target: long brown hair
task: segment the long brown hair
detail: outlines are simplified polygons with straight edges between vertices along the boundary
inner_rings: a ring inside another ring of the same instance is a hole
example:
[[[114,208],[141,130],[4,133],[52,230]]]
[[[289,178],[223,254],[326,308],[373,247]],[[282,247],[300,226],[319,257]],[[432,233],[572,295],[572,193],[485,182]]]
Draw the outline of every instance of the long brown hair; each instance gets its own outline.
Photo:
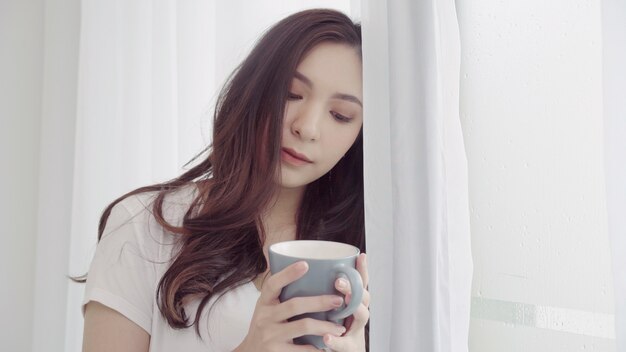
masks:
[[[98,242],[102,235],[112,208],[125,198],[144,192],[158,192],[152,207],[152,214],[164,229],[178,235],[180,250],[159,282],[156,297],[161,313],[172,328],[180,329],[195,325],[196,333],[200,336],[198,321],[205,306],[214,295],[221,295],[229,289],[251,282],[257,275],[266,272],[267,266],[263,251],[265,235],[259,213],[268,203],[276,190],[275,178],[267,175],[275,175],[280,165],[282,122],[289,86],[297,66],[305,54],[317,44],[328,41],[349,45],[361,58],[361,26],[340,12],[328,9],[313,9],[296,13],[285,18],[265,32],[246,59],[231,74],[219,95],[214,115],[212,144],[191,160],[188,165],[206,152],[206,159],[178,177],[167,182],[139,188],[121,196],[106,207],[99,222]],[[343,158],[325,175],[308,185],[297,214],[296,239],[323,239],[353,244],[366,253],[364,230],[362,129],[355,142]],[[181,227],[172,226],[163,217],[162,207],[164,198],[167,194],[192,183],[197,183],[199,191],[183,218]],[[192,323],[185,312],[184,303],[188,297],[200,297],[201,300]],[[366,339],[369,340],[369,323],[366,329]],[[75,281],[85,282],[85,276]]]

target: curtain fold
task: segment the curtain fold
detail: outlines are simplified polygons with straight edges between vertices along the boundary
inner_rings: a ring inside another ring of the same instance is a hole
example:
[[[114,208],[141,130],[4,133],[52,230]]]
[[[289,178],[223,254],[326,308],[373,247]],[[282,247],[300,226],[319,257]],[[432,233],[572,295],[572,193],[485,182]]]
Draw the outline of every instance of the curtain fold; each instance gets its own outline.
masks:
[[[362,5],[364,40],[364,99],[368,102],[364,117],[365,160],[366,222],[371,281],[372,304],[371,341],[372,351],[467,351],[472,273],[467,172],[467,166],[459,116],[460,37],[454,1],[428,0],[391,0],[384,2],[369,0]]]
[[[624,64],[626,60],[626,3],[619,0],[604,0],[602,4],[603,80],[603,99],[605,148],[605,169],[608,229],[611,246],[615,304],[615,325],[616,351],[626,351],[626,295],[626,281],[624,277],[626,273],[626,218],[623,214],[626,210],[626,105],[624,99],[624,85],[626,81],[626,68]]]
[[[38,213],[35,219],[37,227],[34,280],[32,328],[32,341],[19,341],[25,346],[30,342],[30,347],[33,352],[44,351],[64,351],[66,321],[65,316],[69,305],[66,300],[68,288],[68,264],[71,218],[71,197],[73,185],[74,142],[75,126],[78,52],[78,43],[80,12],[80,0],[52,0],[46,2],[44,18],[44,54],[41,120],[40,152],[39,156]],[[27,350],[7,347],[3,344],[4,348],[10,350]],[[14,323],[10,322],[12,329],[16,329]]]
[[[72,217],[64,227],[71,234],[61,243],[69,248],[66,255],[52,258],[56,266],[48,270],[42,262],[37,277],[84,274],[95,252],[98,221],[103,209],[117,197],[137,187],[168,180],[180,175],[184,164],[210,143],[214,102],[224,80],[242,59],[265,29],[291,13],[313,7],[335,8],[348,14],[351,7],[349,0],[307,0],[277,4],[273,1],[234,0],[226,2],[198,0],[181,1],[171,0],[103,1],[81,1],[80,6],[80,19],[75,130],[73,148],[73,178],[65,197],[71,197],[71,209],[62,209]],[[67,283],[57,295],[66,295],[65,324],[55,332],[65,334],[63,341],[57,338],[56,350],[81,351],[83,319],[80,312],[80,303],[83,297],[84,285]],[[52,310],[35,314],[35,320],[51,322]],[[42,179],[40,192],[44,194],[56,186],[53,182]],[[44,304],[47,292],[36,293],[36,301]],[[66,199],[63,204],[69,207]]]
[[[364,39],[365,161],[366,223],[372,295],[371,351],[467,351],[472,266],[470,249],[466,162],[458,112],[460,45],[454,1],[365,0],[358,4],[353,0],[352,9],[360,8]],[[150,182],[161,182],[180,174],[182,165],[210,141],[210,104],[225,76],[242,55],[233,48],[252,44],[266,25],[305,7],[331,7],[330,1],[285,3],[288,9],[270,9],[262,3],[239,1],[220,3],[201,1],[148,0],[132,1],[81,2],[80,17],[75,132],[72,149],[73,176],[62,192],[71,199],[71,209],[58,209],[69,221],[61,226],[70,234],[61,242],[71,248],[53,255],[37,264],[37,278],[84,274],[96,247],[96,228],[102,209],[118,195]],[[68,284],[66,302],[66,324],[54,333],[65,333],[63,351],[81,351],[83,322],[79,307],[84,285]],[[38,253],[44,253],[49,243],[45,233],[51,217],[40,216]],[[57,181],[41,176],[40,194],[59,194]],[[49,322],[57,310],[35,310],[35,321]],[[35,293],[37,306],[47,306],[45,287]],[[331,4],[347,13],[349,1]],[[44,196],[45,204],[55,204],[51,196]],[[38,324],[41,337],[46,324]]]
[[[199,130],[200,120],[208,118],[203,113],[213,93],[213,78],[214,60],[210,60],[210,44],[215,42],[215,26],[205,22],[214,17],[215,8],[212,2],[192,1],[179,4],[175,0],[154,1],[150,0],[134,1],[113,0],[109,1],[83,1],[81,5],[76,120],[75,125],[73,179],[69,260],[69,275],[81,275],[87,270],[96,246],[97,225],[103,209],[117,197],[137,187],[168,180],[180,174],[182,166],[206,145]],[[83,284],[70,284],[68,289],[65,334],[65,350],[81,351],[83,321],[79,307],[85,289]]]

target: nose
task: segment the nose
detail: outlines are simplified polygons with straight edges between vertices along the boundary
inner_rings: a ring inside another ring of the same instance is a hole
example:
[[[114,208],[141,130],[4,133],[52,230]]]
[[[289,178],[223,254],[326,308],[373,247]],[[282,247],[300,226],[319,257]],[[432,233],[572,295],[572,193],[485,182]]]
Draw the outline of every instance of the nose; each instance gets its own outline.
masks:
[[[310,107],[301,109],[296,117],[292,122],[291,129],[292,133],[305,141],[315,141],[320,139],[320,125],[322,116],[323,114],[321,110],[312,106]]]

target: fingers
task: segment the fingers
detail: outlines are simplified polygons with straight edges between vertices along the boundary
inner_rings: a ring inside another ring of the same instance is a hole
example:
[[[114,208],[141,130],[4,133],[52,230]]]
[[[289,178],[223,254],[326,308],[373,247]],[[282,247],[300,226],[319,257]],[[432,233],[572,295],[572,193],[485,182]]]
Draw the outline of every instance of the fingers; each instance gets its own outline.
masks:
[[[276,274],[270,276],[263,288],[259,300],[267,304],[271,303],[279,298],[279,296],[283,287],[300,278],[308,271],[308,265],[304,260],[290,265]]]
[[[305,313],[316,312],[323,312],[340,307],[343,303],[343,298],[335,295],[324,295],[322,296],[300,297],[292,298],[280,304],[276,319],[280,321]]]
[[[290,345],[288,350],[285,351],[292,352],[319,352],[320,350],[315,347],[311,345]]]
[[[348,334],[358,334],[359,330],[363,329],[366,325],[368,320],[369,320],[370,314],[369,310],[365,306],[361,304],[353,314],[354,319],[353,320]]]
[[[304,318],[285,324],[285,333],[288,338],[294,338],[306,335],[317,335],[322,336],[326,334],[331,334],[336,336],[340,336],[347,330],[344,326],[335,324],[331,322],[310,318]]]
[[[323,340],[327,347],[334,351],[348,351],[352,349],[352,350],[355,348],[352,348],[350,340],[345,338],[340,338],[329,335],[324,335]]]
[[[370,313],[368,309],[370,302],[370,294],[368,290],[364,288],[362,298],[362,302],[352,316],[354,318],[349,322],[348,329],[349,327],[348,335],[356,334],[366,326]],[[351,299],[351,289],[349,281],[341,278],[335,282],[336,289],[347,297],[345,299],[348,303]],[[363,257],[362,255],[357,262],[357,264],[361,262],[360,271],[365,286],[366,285],[367,275],[367,269],[364,255]]]
[[[346,280],[342,278],[341,278],[336,281],[335,285],[338,291],[339,291],[346,296],[346,303],[349,303],[351,299],[351,290],[350,283]],[[369,307],[370,299],[370,294],[368,290],[364,289],[362,299],[362,303],[365,307]]]
[[[369,318],[369,311],[362,303],[352,317],[354,318],[348,331],[344,336],[334,336],[329,334],[323,335],[324,343],[333,351],[351,351],[364,350],[364,347],[356,347],[359,346],[364,346],[364,336],[363,330]]]
[[[348,332],[346,335],[353,335],[365,327],[369,319],[370,315],[368,308],[361,304],[353,314],[345,319],[344,324]]]

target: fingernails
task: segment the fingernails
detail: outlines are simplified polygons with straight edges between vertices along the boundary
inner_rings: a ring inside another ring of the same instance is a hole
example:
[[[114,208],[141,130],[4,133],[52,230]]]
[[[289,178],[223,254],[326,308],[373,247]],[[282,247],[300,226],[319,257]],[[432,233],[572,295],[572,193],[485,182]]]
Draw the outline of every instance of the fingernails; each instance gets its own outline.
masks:
[[[348,282],[345,279],[341,278],[338,281],[337,286],[340,288],[346,288],[348,286]]]
[[[332,338],[331,335],[327,335],[324,337],[324,341],[326,344],[330,344],[332,342]]]
[[[334,306],[340,306],[343,302],[343,298],[341,297],[336,296],[332,298],[332,301],[331,301]]]
[[[304,270],[308,268],[308,263],[305,261],[301,261],[296,264],[296,268],[299,270]]]
[[[341,335],[346,332],[346,328],[345,327],[341,325],[337,325],[337,330],[339,335]]]

